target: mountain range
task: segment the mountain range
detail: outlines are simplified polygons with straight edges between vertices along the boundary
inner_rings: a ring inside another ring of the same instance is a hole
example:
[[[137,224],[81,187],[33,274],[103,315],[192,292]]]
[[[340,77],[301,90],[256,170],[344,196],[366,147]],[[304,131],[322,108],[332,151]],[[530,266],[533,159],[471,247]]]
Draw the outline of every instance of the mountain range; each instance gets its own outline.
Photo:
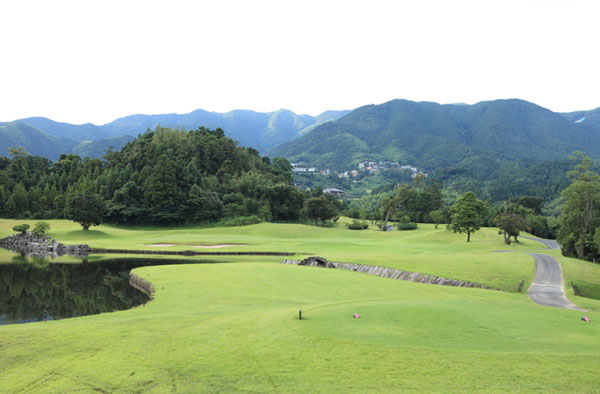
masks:
[[[480,102],[472,105],[394,100],[378,105],[367,105],[351,111],[327,111],[317,116],[299,115],[287,110],[263,113],[246,110],[236,110],[225,113],[208,112],[200,109],[187,114],[139,115],[127,116],[101,126],[90,124],[76,125],[58,122],[45,118],[33,117],[0,124],[0,156],[9,154],[9,147],[22,146],[27,152],[56,160],[61,153],[74,153],[82,156],[101,157],[109,146],[118,149],[138,135],[157,126],[188,129],[195,129],[200,126],[223,129],[227,136],[239,142],[241,146],[252,147],[271,157],[283,156],[295,162],[303,162],[312,166],[342,170],[353,168],[361,161],[382,160],[414,165],[429,171],[447,167],[491,169],[500,163],[527,160],[541,161],[564,158],[577,149],[594,158],[600,158],[600,109],[562,113],[557,113],[523,100],[509,99]]]
[[[304,136],[277,146],[269,152],[269,156],[283,156],[293,161],[302,162],[321,168],[348,169],[365,160],[397,161],[430,170],[450,166],[467,166],[475,161],[491,163],[515,161],[524,159],[539,161],[564,158],[577,149],[594,158],[600,158],[600,109],[567,113],[556,113],[529,102],[516,99],[479,102],[473,105],[459,104],[442,105],[430,102],[416,102],[405,100],[395,100],[379,105],[369,105],[358,108],[340,119],[320,125]]]
[[[227,136],[239,142],[241,146],[252,147],[263,153],[279,144],[297,138],[323,123],[338,119],[350,111],[327,111],[317,116],[299,115],[284,109],[267,113],[262,113],[246,110],[236,110],[225,113],[208,112],[200,109],[187,114],[133,115],[121,118],[107,124],[99,126],[90,123],[79,125],[58,122],[42,117],[34,117],[16,120],[12,122],[0,123],[0,155],[9,155],[9,148],[20,146],[31,154],[43,156],[55,160],[63,153],[74,153],[82,156],[101,157],[109,146],[118,149],[138,135],[159,125],[172,128],[195,129],[201,126],[212,129],[222,128]]]

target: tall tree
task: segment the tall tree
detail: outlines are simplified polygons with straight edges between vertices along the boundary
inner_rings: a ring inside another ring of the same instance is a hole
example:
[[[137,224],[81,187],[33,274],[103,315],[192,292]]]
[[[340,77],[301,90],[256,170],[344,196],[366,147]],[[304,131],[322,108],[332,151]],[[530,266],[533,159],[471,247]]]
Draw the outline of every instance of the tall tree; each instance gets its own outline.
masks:
[[[591,170],[592,160],[579,152],[575,152],[574,157],[580,161],[568,175],[572,179],[572,183],[562,193],[562,198],[566,201],[563,210],[559,217],[560,227],[557,237],[562,246],[563,254],[572,255],[575,250],[577,258],[583,258],[586,253],[586,243],[593,244],[593,242],[587,242],[587,237],[593,237],[592,230],[597,227],[600,214],[600,176]]]
[[[76,194],[68,200],[68,204],[67,215],[68,219],[72,220],[80,224],[84,230],[89,230],[89,227],[93,225],[96,226],[102,223],[102,219],[105,211],[105,205],[101,196],[90,192],[84,192],[80,194]]]
[[[485,205],[481,200],[477,199],[476,195],[472,192],[468,192],[451,207],[452,217],[452,221],[450,227],[454,232],[467,233],[467,242],[470,242],[470,235],[481,227],[486,210]]]
[[[157,223],[172,224],[183,219],[182,210],[180,209],[183,205],[184,195],[177,183],[176,172],[176,168],[172,160],[170,160],[166,154],[162,154],[154,166],[150,176],[144,185],[144,203],[146,209],[150,212],[153,222]]]
[[[337,213],[337,207],[324,195],[317,197],[312,197],[306,200],[304,206],[304,215],[314,221],[316,226],[320,219],[323,225],[326,220],[336,217]]]
[[[385,214],[384,221],[382,225],[382,230],[387,232],[387,224],[393,212],[397,209],[399,205],[405,203],[411,196],[412,191],[410,186],[403,184],[398,190],[396,194],[392,196],[384,198],[382,201],[382,206]]]
[[[519,234],[520,236],[520,231],[526,230],[529,224],[527,220],[522,216],[514,211],[514,209],[509,210],[509,204],[505,201],[503,204],[503,212],[499,213],[493,220],[493,221],[499,229],[503,231],[504,241],[507,245],[510,245],[510,239],[512,236],[517,243]],[[513,208],[515,204],[511,204],[511,208]]]

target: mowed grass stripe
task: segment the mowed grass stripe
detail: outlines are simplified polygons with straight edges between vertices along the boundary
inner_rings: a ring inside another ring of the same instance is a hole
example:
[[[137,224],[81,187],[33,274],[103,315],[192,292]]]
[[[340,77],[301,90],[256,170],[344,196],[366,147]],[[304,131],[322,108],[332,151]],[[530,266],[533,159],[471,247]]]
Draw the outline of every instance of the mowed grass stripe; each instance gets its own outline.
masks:
[[[578,312],[538,306],[518,294],[418,284],[363,275],[351,272],[274,264],[249,262],[228,264],[148,267],[134,270],[137,274],[153,282],[157,290],[155,300],[145,306],[125,311],[53,322],[0,327],[2,370],[0,374],[0,387],[7,391],[33,390],[39,393],[71,390],[216,392],[221,391],[264,392],[388,392],[408,390],[431,391],[592,391],[599,390],[596,367],[599,363],[600,331],[597,325],[580,322]],[[298,307],[303,309],[305,320],[297,321]],[[353,319],[352,313],[360,313],[361,319]],[[592,322],[600,316],[592,312]]]

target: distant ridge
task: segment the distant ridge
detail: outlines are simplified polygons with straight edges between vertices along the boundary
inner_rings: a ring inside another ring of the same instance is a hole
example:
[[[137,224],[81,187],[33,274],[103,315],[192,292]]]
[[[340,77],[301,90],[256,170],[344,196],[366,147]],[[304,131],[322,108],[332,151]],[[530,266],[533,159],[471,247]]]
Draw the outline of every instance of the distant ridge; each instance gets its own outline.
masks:
[[[222,128],[227,136],[239,142],[241,146],[252,147],[263,153],[277,145],[294,139],[325,122],[339,119],[350,111],[327,111],[317,116],[299,115],[284,109],[267,113],[263,113],[247,110],[236,110],[225,113],[210,112],[200,109],[186,114],[130,115],[101,126],[90,124],[76,125],[58,122],[42,117],[34,117],[17,120],[13,122],[0,124],[0,155],[7,155],[10,147],[21,146],[28,152],[52,159],[56,159],[60,153],[73,153],[93,157],[101,157],[104,151],[109,145],[119,150],[123,145],[148,129],[153,129],[158,125],[171,128],[196,129],[201,126],[213,129]],[[37,129],[36,137],[30,128]]]
[[[276,147],[268,153],[272,156],[284,156],[293,161],[302,161],[318,167],[342,170],[355,167],[357,163],[366,160],[398,161],[432,170],[442,167],[467,165],[474,160],[488,163],[514,161],[522,159],[541,161],[566,157],[575,150],[579,150],[595,158],[600,158],[600,110],[560,114],[523,100],[510,99],[481,102],[473,105],[440,104],[429,102],[416,102],[405,100],[395,100],[379,105],[368,105],[357,109],[336,121],[324,124],[299,138]],[[583,123],[573,123],[582,116],[587,116]],[[599,122],[588,121],[588,117]]]

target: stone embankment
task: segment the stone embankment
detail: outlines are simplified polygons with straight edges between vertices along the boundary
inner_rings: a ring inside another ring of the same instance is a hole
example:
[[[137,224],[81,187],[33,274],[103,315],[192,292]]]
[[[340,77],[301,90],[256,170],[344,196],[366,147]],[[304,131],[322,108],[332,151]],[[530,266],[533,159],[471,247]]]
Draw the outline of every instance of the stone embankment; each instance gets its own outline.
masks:
[[[129,281],[130,285],[148,296],[151,301],[154,296],[154,292],[155,290],[152,284],[148,281],[140,277],[133,273],[130,273]]]
[[[336,262],[331,262],[321,257],[310,257],[301,261],[295,260],[283,260],[282,264],[290,264],[311,266],[327,268],[334,268],[365,273],[370,275],[374,275],[392,279],[402,280],[420,283],[460,287],[468,287],[495,290],[501,290],[495,288],[476,283],[454,279],[450,279],[431,275],[427,275],[415,272],[403,271],[386,267],[350,263]]]
[[[297,254],[294,252],[220,252],[180,251],[135,250],[121,249],[90,248],[87,244],[75,245],[65,245],[54,240],[47,236],[38,236],[28,231],[26,234],[19,234],[0,239],[0,246],[10,250],[30,256],[43,257],[49,257],[53,258],[64,255],[71,255],[81,257],[85,257],[91,254],[133,254],[156,255],[209,256],[291,256]]]
[[[64,255],[72,255],[86,257],[90,252],[90,247],[84,244],[80,245],[65,245],[54,240],[47,236],[39,236],[30,232],[23,234],[18,234],[0,239],[0,246],[10,250],[24,254],[28,256],[47,257],[53,258]]]

